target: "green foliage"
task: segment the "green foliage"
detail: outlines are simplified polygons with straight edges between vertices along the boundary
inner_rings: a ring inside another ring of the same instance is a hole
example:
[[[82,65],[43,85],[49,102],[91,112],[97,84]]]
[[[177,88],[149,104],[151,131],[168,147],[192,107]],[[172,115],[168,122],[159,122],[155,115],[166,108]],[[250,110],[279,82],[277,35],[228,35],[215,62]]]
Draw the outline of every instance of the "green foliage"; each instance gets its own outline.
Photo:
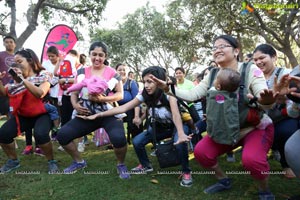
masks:
[[[238,2],[233,0],[223,0],[219,1],[211,0],[201,0],[197,1],[185,0],[182,1],[176,0],[170,3],[168,7],[168,15],[173,17],[175,22],[184,27],[189,24],[185,23],[188,22],[193,23],[193,26],[189,26],[189,30],[196,33],[198,41],[203,41],[202,46],[209,46],[209,44],[216,35],[223,34],[229,34],[238,37],[244,49],[248,52],[250,50],[255,48],[255,44],[258,43],[258,36],[262,37],[266,42],[271,44],[278,50],[284,53],[289,59],[292,66],[298,65],[298,63],[292,49],[292,44],[295,43],[300,47],[299,37],[300,37],[299,31],[300,23],[299,18],[300,16],[299,9],[281,8],[272,10],[268,9],[255,8],[254,12],[250,12],[246,14],[242,14],[242,2]],[[248,1],[248,4],[257,6],[272,5],[282,5],[295,4],[295,1],[280,1],[254,0],[252,1]],[[248,41],[252,38],[252,42]]]

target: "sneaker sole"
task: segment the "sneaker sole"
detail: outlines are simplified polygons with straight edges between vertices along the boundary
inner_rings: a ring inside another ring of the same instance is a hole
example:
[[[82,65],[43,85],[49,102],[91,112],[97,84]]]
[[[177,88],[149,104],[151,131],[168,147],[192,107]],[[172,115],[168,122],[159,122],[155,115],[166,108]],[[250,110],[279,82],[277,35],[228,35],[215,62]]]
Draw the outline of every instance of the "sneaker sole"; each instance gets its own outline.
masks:
[[[71,172],[65,172],[64,170],[64,174],[72,174],[76,173],[81,170],[87,167],[87,164],[86,166],[79,168]]]
[[[45,155],[41,153],[38,153],[34,152],[34,156],[35,155],[39,156],[44,157]]]
[[[182,183],[183,182],[180,182],[180,186],[187,187],[191,187],[193,184],[192,183],[187,185]]]
[[[33,152],[25,153],[22,152],[22,155],[29,155],[33,154]]]
[[[9,169],[9,170],[1,172],[0,173],[8,173],[20,167],[21,165],[20,164],[14,167]]]

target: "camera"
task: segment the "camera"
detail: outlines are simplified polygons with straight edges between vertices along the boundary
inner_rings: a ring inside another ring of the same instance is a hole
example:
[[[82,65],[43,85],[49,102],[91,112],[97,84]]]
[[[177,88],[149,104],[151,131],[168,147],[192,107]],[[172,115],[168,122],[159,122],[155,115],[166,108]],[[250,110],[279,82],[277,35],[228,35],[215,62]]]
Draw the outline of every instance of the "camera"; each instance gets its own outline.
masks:
[[[21,83],[23,81],[18,75],[11,67],[8,71],[8,72],[17,83]]]

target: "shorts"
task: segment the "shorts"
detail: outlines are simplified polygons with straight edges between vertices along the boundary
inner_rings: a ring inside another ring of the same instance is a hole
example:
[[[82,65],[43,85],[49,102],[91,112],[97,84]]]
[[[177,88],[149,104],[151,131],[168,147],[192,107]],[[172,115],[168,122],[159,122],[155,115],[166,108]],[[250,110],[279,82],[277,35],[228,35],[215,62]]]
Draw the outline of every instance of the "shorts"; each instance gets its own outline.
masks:
[[[0,99],[0,113],[1,115],[5,115],[9,113],[9,97],[7,96],[1,96]]]

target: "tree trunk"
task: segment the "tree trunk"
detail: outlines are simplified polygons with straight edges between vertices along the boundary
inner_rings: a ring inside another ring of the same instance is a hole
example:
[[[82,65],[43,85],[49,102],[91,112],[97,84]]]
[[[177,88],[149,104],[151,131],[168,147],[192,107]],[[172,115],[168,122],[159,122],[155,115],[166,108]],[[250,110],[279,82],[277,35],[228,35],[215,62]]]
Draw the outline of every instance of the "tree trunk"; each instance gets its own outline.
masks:
[[[282,52],[288,57],[290,64],[292,68],[296,67],[298,64],[297,58],[295,56],[291,48],[287,46],[281,50],[283,51]]]

